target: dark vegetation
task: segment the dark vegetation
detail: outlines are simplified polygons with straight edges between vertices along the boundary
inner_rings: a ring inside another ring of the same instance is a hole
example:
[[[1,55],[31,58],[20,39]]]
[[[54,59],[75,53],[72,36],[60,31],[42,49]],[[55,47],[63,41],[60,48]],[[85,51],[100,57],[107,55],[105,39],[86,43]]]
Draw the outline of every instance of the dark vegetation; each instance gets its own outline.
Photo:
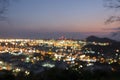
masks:
[[[67,70],[65,70],[57,68],[51,68],[51,69],[44,71],[40,73],[34,74],[33,75],[32,71],[30,75],[25,75],[24,72],[19,72],[16,76],[12,74],[14,73],[10,72],[12,71],[8,71],[4,70],[0,71],[0,80],[120,80],[120,75],[119,77],[120,72],[109,72],[109,71],[107,72],[103,70],[96,70],[93,72],[86,70],[82,70],[79,72],[71,69]]]

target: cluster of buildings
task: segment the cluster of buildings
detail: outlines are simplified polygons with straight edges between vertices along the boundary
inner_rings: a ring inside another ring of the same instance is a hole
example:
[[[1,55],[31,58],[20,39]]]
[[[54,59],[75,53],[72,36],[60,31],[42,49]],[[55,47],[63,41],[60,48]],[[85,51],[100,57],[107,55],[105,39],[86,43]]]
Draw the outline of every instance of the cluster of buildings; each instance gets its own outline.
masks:
[[[84,48],[83,50],[83,47],[90,44],[91,45],[108,46],[111,44],[107,43],[103,43],[89,42],[78,40],[40,40],[22,39],[0,39],[0,70],[4,69],[11,70],[14,72],[12,73],[17,73],[21,71],[24,71],[26,75],[29,75],[31,71],[35,73],[44,71],[45,70],[50,68],[57,67],[65,69],[72,68],[76,70],[82,69],[86,67],[93,66],[97,63],[105,64],[106,62],[108,65],[118,62],[116,63],[120,64],[120,58],[119,56],[120,50],[118,49],[114,50],[116,51],[115,55],[118,57],[119,57],[118,59],[114,58],[106,58],[103,53],[97,52],[89,48]],[[97,54],[98,55],[93,55],[93,54]],[[113,69],[112,66],[111,69]]]

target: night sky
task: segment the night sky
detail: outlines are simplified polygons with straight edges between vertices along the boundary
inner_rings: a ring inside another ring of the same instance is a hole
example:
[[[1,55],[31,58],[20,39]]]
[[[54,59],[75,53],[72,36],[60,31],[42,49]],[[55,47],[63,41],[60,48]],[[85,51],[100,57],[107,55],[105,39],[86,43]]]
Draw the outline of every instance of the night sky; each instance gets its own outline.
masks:
[[[51,33],[52,36],[51,38],[55,36],[52,35],[52,33],[56,34],[62,33],[62,35],[66,35],[66,33],[73,37],[73,33],[74,34],[80,35],[75,37],[84,37],[87,35],[92,35],[92,34],[101,36],[106,35],[113,30],[112,29],[112,28],[116,28],[118,24],[116,23],[105,25],[104,23],[108,17],[114,14],[114,11],[106,8],[102,5],[104,5],[104,0],[20,0],[14,1],[15,0],[11,1],[6,15],[7,15],[7,19],[4,21],[0,21],[0,37],[3,38],[9,37],[10,38],[15,38],[13,37],[20,38],[43,38],[42,35],[45,37],[49,36],[43,35],[46,33]],[[42,34],[40,35],[41,32]],[[81,35],[78,34],[80,33]]]

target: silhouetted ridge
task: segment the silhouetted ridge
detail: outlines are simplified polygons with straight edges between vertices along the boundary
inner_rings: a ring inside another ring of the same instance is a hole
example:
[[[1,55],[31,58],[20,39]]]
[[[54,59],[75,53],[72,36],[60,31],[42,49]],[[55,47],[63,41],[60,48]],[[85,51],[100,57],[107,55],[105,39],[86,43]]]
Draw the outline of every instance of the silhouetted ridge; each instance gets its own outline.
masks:
[[[109,43],[117,42],[114,40],[112,40],[108,38],[101,38],[94,36],[90,36],[86,38],[86,41],[92,42],[96,41],[94,42],[111,42]]]

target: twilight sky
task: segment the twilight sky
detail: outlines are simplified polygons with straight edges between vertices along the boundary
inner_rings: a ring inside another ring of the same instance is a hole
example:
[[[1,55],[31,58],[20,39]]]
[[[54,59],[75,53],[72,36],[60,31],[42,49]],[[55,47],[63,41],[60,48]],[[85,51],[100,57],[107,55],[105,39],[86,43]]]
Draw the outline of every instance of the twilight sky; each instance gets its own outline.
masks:
[[[79,32],[85,34],[92,34],[101,35],[106,34],[112,30],[107,30],[107,28],[112,28],[119,27],[116,25],[118,25],[117,23],[106,25],[104,23],[106,19],[110,16],[114,14],[114,11],[108,9],[103,6],[104,2],[103,1],[105,0],[19,0],[14,2],[14,1],[10,3],[7,16],[8,16],[8,20],[6,21],[1,21],[0,24],[1,27],[0,32],[0,36],[5,36],[7,33],[11,32],[11,35],[16,35],[17,32],[21,32],[19,34],[29,32],[37,33],[42,32]]]

